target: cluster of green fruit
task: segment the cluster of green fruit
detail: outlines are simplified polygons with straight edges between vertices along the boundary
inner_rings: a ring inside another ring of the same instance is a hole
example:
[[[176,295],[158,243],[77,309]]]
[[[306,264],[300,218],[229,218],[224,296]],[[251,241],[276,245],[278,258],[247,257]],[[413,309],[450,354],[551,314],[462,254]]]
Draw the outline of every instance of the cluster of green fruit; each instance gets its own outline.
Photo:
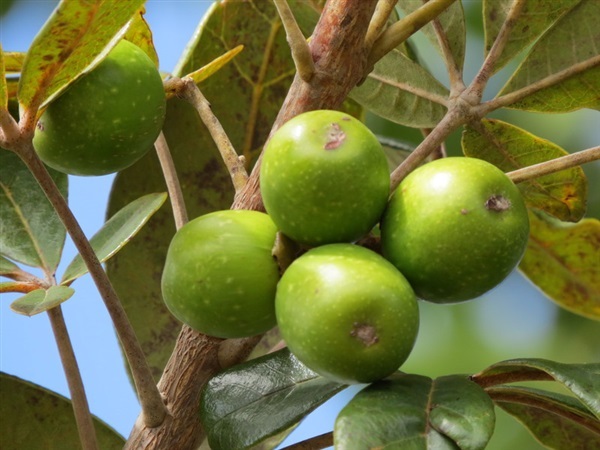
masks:
[[[166,99],[161,76],[150,57],[134,44],[122,39],[98,65],[75,81],[58,97],[50,103],[39,119],[33,141],[34,146],[41,160],[50,167],[67,174],[95,176],[117,172],[133,164],[151,149],[162,128],[166,111]]]
[[[390,182],[388,163],[377,138],[358,120],[338,111],[314,111],[297,116],[278,129],[264,149],[260,178],[261,190],[267,214],[254,211],[219,211],[194,219],[176,233],[169,248],[162,278],[163,298],[174,315],[193,328],[209,335],[226,338],[252,336],[278,325],[284,341],[301,362],[322,375],[344,383],[369,382],[388,376],[403,364],[414,346],[419,326],[418,298],[438,302],[455,302],[474,298],[494,287],[507,276],[521,258],[528,238],[528,213],[517,188],[499,169],[484,161],[468,158],[448,158],[428,163],[407,176],[389,200]],[[295,259],[280,277],[280,268],[272,253],[278,231],[310,250]],[[382,255],[353,243],[370,232],[380,223]]]

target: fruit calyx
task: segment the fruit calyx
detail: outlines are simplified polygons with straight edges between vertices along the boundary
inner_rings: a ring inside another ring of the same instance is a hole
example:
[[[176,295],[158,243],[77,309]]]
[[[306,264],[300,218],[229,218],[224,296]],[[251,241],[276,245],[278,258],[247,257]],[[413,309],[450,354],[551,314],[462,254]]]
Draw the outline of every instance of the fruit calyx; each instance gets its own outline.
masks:
[[[487,210],[498,212],[508,211],[511,207],[511,201],[505,197],[501,195],[493,195],[485,202],[485,206]]]
[[[378,343],[379,339],[377,335],[377,331],[375,327],[364,323],[355,322],[353,325],[353,329],[350,333],[350,335],[358,340],[366,347],[370,347]]]
[[[327,135],[327,141],[324,146],[324,150],[334,150],[338,148],[344,142],[346,138],[346,134],[341,128],[338,123],[333,122],[330,126]]]

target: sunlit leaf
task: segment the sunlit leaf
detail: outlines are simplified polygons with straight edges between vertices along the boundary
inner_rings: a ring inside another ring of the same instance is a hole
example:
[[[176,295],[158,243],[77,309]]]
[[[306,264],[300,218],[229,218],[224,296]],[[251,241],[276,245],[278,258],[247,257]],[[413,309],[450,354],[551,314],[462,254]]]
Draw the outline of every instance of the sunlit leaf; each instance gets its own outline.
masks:
[[[20,52],[4,52],[4,61],[5,69],[6,73],[19,73],[21,70],[25,59],[26,53]]]
[[[65,286],[53,286],[47,289],[37,289],[14,301],[10,306],[10,307],[14,312],[28,316],[32,316],[44,312],[57,306],[70,298],[75,292],[72,288]]]
[[[238,152],[256,155],[265,140],[295,73],[284,31],[272,2],[215,2],[188,46],[173,75],[180,77],[192,73],[241,44],[245,49],[212,76],[202,82],[201,89]],[[164,205],[127,246],[107,263],[108,274],[131,320],[154,375],[158,380],[171,352],[182,325],[169,312],[162,301],[160,279],[168,245],[175,231],[170,205]],[[169,100],[164,130],[182,186],[189,218],[194,218],[211,211],[230,208],[233,198],[231,179],[208,132],[193,108],[181,100],[174,98]],[[109,202],[109,215],[113,214],[131,201],[147,193],[165,191],[161,168],[153,151],[138,162],[116,176]],[[293,2],[294,12],[306,35],[311,35],[311,24],[315,24],[319,14],[307,4]]]
[[[81,445],[71,403],[68,399],[32,383],[4,373],[0,373],[0,418],[0,448],[8,450],[13,449],[32,449],[57,450],[80,449]],[[113,450],[122,449],[125,440],[107,425],[95,417],[94,422],[99,448],[103,450]]]
[[[596,418],[578,401],[572,397],[531,388],[501,386],[489,389],[488,393],[497,405],[520,421],[536,438],[540,442],[548,448],[559,450],[570,448],[577,449],[590,449],[597,448],[600,443],[600,421]]]
[[[66,231],[50,203],[36,181],[16,154],[0,148],[0,230],[0,253],[14,260],[31,266],[45,268],[52,274],[59,262],[66,235]],[[68,179],[67,175],[48,169],[66,199]]]
[[[369,386],[357,394],[340,413],[336,420],[334,431],[334,439],[337,448],[345,450],[384,448],[396,448],[420,450],[435,449],[456,449],[473,450],[485,448],[493,432],[495,421],[495,416],[492,402],[484,390],[464,376],[453,375],[439,378],[434,380],[420,375],[398,374],[391,379],[377,382]]]
[[[132,237],[144,226],[150,218],[163,204],[167,198],[166,192],[146,195],[134,201],[122,209],[109,219],[98,232],[89,240],[100,262],[104,262],[112,257],[129,242]],[[86,265],[78,253],[68,266],[60,283],[67,284],[88,272]]]
[[[204,80],[211,76],[227,64],[237,55],[243,50],[243,45],[239,45],[218,57],[199,69],[187,75],[194,80],[197,85]]]
[[[141,7],[133,16],[130,24],[125,34],[124,38],[133,43],[143,50],[150,58],[158,69],[159,63],[158,55],[154,46],[152,32],[145,19],[144,20],[145,7]]]
[[[26,109],[36,109],[56,96],[73,80],[96,65],[120,39],[125,31],[125,27],[135,13],[143,4],[145,0],[133,0],[116,2],[112,0],[99,0],[93,3],[83,0],[62,0],[35,38],[27,54],[22,71],[18,94],[20,103]]]
[[[350,97],[370,111],[393,122],[412,127],[421,128],[433,127],[442,119],[446,112],[447,89],[442,85],[422,67],[397,50],[393,50],[378,62],[363,84],[350,92]]]
[[[525,255],[519,266],[520,270],[543,292],[560,306],[573,312],[592,319],[600,320],[600,221],[592,218],[585,219],[575,224],[564,223],[541,214],[530,213],[530,237]]]
[[[521,2],[521,12],[514,21],[512,31],[508,36],[505,46],[494,67],[494,72],[500,70],[508,62],[535,41],[544,32],[567,12],[582,0],[526,0]],[[501,28],[505,22],[511,6],[516,3],[512,0],[484,0],[483,7],[483,14],[485,34],[485,54],[487,55],[495,41]]]
[[[243,449],[248,448],[294,425],[310,412],[346,386],[323,378],[301,364],[288,350],[284,349],[226,370],[211,379],[203,392],[201,407],[201,419],[208,436],[209,444],[213,450]]]
[[[569,154],[554,143],[538,137],[518,127],[498,120],[484,119],[475,127],[466,126],[462,139],[463,151],[465,155],[485,160],[508,172]],[[517,184],[529,207],[540,209],[562,220],[569,221],[576,221],[582,218],[585,213],[587,196],[587,182],[583,171],[579,166],[548,175]]]
[[[528,359],[517,359],[504,361],[494,364],[472,377],[477,383],[483,386],[492,386],[516,381],[539,380],[553,380],[563,385],[575,395],[589,410],[593,414],[600,419],[600,363],[566,364],[543,359],[530,358]]]
[[[436,20],[441,26],[443,39],[446,40],[454,61],[453,64],[456,64],[457,68],[462,69],[464,61],[466,42],[466,33],[465,20],[463,8],[461,1],[456,1],[441,13]],[[429,23],[420,30],[424,33],[439,53],[443,56],[444,52],[441,47],[438,35],[435,30],[433,23]],[[423,5],[423,0],[399,0],[397,5],[405,14],[409,14]]]
[[[508,107],[531,111],[546,112],[568,112],[583,108],[600,109],[600,29],[597,25],[597,19],[600,15],[600,3],[596,0],[583,0],[561,17],[538,41],[514,74],[501,91],[499,97],[530,87],[544,80],[548,81],[548,86],[529,95]],[[562,81],[554,80],[550,77],[557,77],[561,72],[569,75]]]
[[[0,109],[7,110],[8,106],[8,93],[6,80],[5,69],[4,51],[0,42]]]

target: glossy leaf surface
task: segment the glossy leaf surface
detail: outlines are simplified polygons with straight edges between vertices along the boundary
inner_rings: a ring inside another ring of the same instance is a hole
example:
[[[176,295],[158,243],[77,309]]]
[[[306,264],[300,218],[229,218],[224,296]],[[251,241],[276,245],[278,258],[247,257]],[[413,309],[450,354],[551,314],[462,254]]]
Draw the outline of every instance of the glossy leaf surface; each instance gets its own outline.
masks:
[[[31,316],[44,312],[57,306],[70,298],[75,292],[72,288],[65,286],[53,286],[48,289],[37,289],[14,301],[10,306],[13,311],[22,315]]]
[[[446,112],[446,101],[449,91],[422,67],[398,50],[393,50],[378,62],[373,70],[367,77],[363,84],[350,92],[350,97],[364,107],[376,114],[393,122],[411,127],[420,128],[434,127],[443,117]]]
[[[50,203],[36,181],[17,155],[4,149],[0,149],[0,230],[0,252],[13,260],[35,267],[45,268],[49,273],[53,273],[59,262],[66,235],[66,231]],[[67,175],[49,169],[63,196],[67,197]]]
[[[500,92],[500,96],[530,87],[543,80],[547,86],[510,105],[514,108],[540,112],[568,112],[583,108],[600,109],[600,29],[597,25],[597,19],[600,15],[600,3],[596,0],[582,0],[579,4],[564,15],[540,38],[512,77]],[[562,73],[566,75],[560,79],[556,78]]]
[[[585,219],[575,224],[564,223],[545,215],[533,212],[530,216],[530,237],[526,252],[519,266],[520,270],[551,299],[560,306],[573,312],[592,319],[600,320],[600,220],[591,218]]]
[[[112,257],[129,242],[132,237],[144,226],[150,218],[163,204],[167,198],[167,193],[157,193],[146,195],[135,200],[111,217],[95,235],[89,240],[101,264]],[[78,253],[65,271],[60,284],[66,284],[88,272],[86,265]]]
[[[80,449],[81,445],[70,401],[62,396],[29,382],[1,372],[0,377],[0,417],[0,449],[20,449],[73,450]],[[103,450],[113,450],[121,449],[124,444],[124,439],[100,420],[94,418],[94,422],[99,448]]]
[[[521,422],[536,438],[540,442],[548,448],[559,450],[570,448],[577,449],[594,449],[600,445],[600,421],[595,417],[579,402],[574,398],[560,394],[535,389],[518,387],[496,387],[487,391],[496,404]]]
[[[201,407],[201,418],[208,435],[209,444],[213,450],[244,449],[252,446],[295,425],[306,415],[346,386],[328,380],[318,375],[299,362],[286,348],[279,351],[231,368],[212,378],[207,385],[203,393]]]
[[[494,72],[499,70],[514,57],[524,50],[567,12],[582,0],[526,0],[521,3],[520,11],[514,21],[512,31],[509,35],[505,46],[494,67]],[[483,14],[485,34],[485,54],[488,54],[508,16],[511,7],[516,3],[512,0],[484,0],[483,7]]]
[[[483,159],[495,165],[505,172],[508,172],[569,154],[554,143],[536,136],[520,128],[500,120],[484,119],[475,127],[466,127],[462,139],[463,152],[467,156]],[[575,222],[581,219],[585,213],[587,196],[587,182],[583,171],[579,166],[523,182],[518,184],[528,206],[542,210],[562,220]]]
[[[345,450],[372,448],[396,448],[416,450],[437,449],[457,449],[472,450],[485,448],[494,430],[495,416],[492,401],[482,389],[466,377],[457,375],[441,377],[434,380],[420,375],[398,374],[387,380],[376,382],[357,394],[339,414],[335,424],[334,435],[336,449]]]
[[[129,22],[133,15],[143,4],[145,0],[135,0],[116,2],[109,0],[99,0],[93,3],[83,0],[62,0],[33,41],[25,59],[18,92],[20,104],[25,108],[37,108],[57,95],[74,79],[95,66],[115,44],[125,31],[125,25]]]

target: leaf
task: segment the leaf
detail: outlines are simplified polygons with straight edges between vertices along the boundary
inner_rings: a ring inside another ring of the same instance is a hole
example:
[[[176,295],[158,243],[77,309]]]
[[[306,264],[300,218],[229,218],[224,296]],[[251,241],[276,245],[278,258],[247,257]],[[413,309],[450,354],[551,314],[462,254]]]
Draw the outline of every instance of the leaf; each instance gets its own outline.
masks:
[[[75,292],[72,288],[65,286],[53,286],[48,289],[37,289],[14,301],[10,306],[10,307],[14,312],[31,317],[32,316],[44,312],[57,306],[70,298]]]
[[[461,139],[464,155],[485,160],[508,172],[569,154],[554,143],[538,137],[520,128],[499,120],[483,119],[476,127],[466,126]],[[587,182],[582,167],[576,167],[517,184],[528,206],[542,210],[562,220],[576,222],[585,215],[587,195]]]
[[[530,237],[526,251],[519,268],[534,284],[561,307],[580,315],[600,321],[600,241],[600,221],[592,218],[585,219],[575,224],[564,223],[538,213],[530,212]]]
[[[152,32],[144,18],[146,10],[143,5],[132,17],[131,22],[125,34],[124,38],[133,43],[146,53],[154,63],[156,67],[159,67],[159,62],[158,55],[154,46]]]
[[[542,36],[501,91],[498,96],[510,94],[522,89],[530,88],[548,77],[554,77],[563,72],[568,75],[564,80],[549,82],[548,87],[539,90],[510,105],[510,108],[541,112],[568,112],[583,108],[600,109],[600,55],[598,51],[600,47],[600,29],[597,25],[597,19],[600,15],[600,3],[596,0],[582,0],[579,4],[564,15]]]
[[[13,262],[2,256],[0,256],[0,275],[4,276],[20,271],[20,268],[15,264]]]
[[[417,128],[424,128],[433,127],[445,116],[448,90],[423,68],[398,50],[393,50],[380,60],[361,86],[353,89],[349,94],[351,98],[373,113],[396,123]]]
[[[95,67],[124,34],[126,25],[143,4],[145,0],[135,0],[116,2],[109,0],[98,0],[92,3],[84,0],[62,0],[34,39],[25,59],[18,92],[19,100],[23,108],[34,110],[50,101],[78,77]]]
[[[455,375],[438,378],[434,380],[424,376],[407,374],[397,374],[390,379],[376,382],[357,394],[340,413],[336,420],[334,434],[336,449],[347,450],[370,448],[396,448],[421,450],[430,449],[455,449],[472,450],[485,448],[493,432],[495,421],[495,416],[492,402],[484,390],[464,376]]]
[[[582,0],[527,0],[522,3],[521,11],[514,21],[512,31],[509,35],[506,44],[493,69],[494,73],[501,69],[514,57],[524,50],[567,12]],[[483,14],[485,34],[485,54],[487,55],[498,36],[500,29],[505,23],[510,9],[514,3],[513,0],[485,0],[483,4]]]
[[[443,31],[443,39],[447,40],[447,44],[449,48],[454,61],[451,63],[456,65],[460,69],[463,67],[465,54],[466,42],[466,30],[463,6],[461,1],[456,1],[440,14],[437,19]],[[430,41],[436,50],[444,57],[444,52],[440,43],[439,38],[431,21],[421,29],[421,30]],[[400,0],[397,5],[406,15],[414,11],[423,5],[423,0]]]
[[[6,73],[20,73],[25,59],[26,53],[20,52],[4,52],[3,57],[4,55],[4,59],[5,69]]]
[[[167,198],[167,193],[157,193],[146,195],[132,202],[109,219],[98,232],[89,241],[100,262],[104,262],[112,257],[130,241],[147,222],[150,218],[164,203]],[[81,257],[78,253],[66,269],[60,284],[68,284],[89,271]]]
[[[243,43],[244,49],[231,63],[224,66],[214,75],[202,82],[202,91],[238,152],[256,155],[268,134],[295,72],[285,35],[272,2],[256,2],[215,2],[205,17],[174,72],[174,76],[183,76],[197,70]],[[168,246],[175,230],[171,209],[165,205],[127,246],[107,263],[108,274],[131,320],[154,375],[158,379],[170,355],[182,324],[172,316],[162,301],[160,279]],[[171,98],[168,103],[164,132],[174,159],[190,219],[212,211],[230,208],[233,199],[231,180],[213,141],[194,109],[182,100]],[[140,161],[116,176],[109,202],[109,214],[113,214],[131,201],[145,194],[166,190],[156,155],[151,152]],[[307,22],[316,20],[318,15],[315,10],[303,3],[293,2],[295,16],[307,32]]]
[[[239,45],[218,57],[199,69],[187,75],[188,76],[193,79],[196,84],[198,84],[214,74],[215,73],[228,63],[243,50],[243,45]]]
[[[70,400],[34,384],[4,373],[0,373],[0,418],[0,449],[34,449],[57,450],[71,450],[80,449],[81,445]],[[126,441],[107,425],[95,417],[94,422],[99,448],[104,450],[121,449]]]
[[[8,108],[8,91],[6,79],[5,65],[4,56],[4,51],[0,42],[0,110],[6,111]]]
[[[4,149],[0,149],[0,230],[0,253],[14,260],[31,266],[43,268],[49,273],[53,273],[59,262],[66,235],[65,229],[47,198],[25,165],[17,155]],[[67,175],[49,169],[63,196],[67,198],[68,184]]]
[[[346,386],[323,378],[301,364],[286,348],[279,351],[242,364],[222,372],[210,380],[202,394],[201,405],[201,419],[205,430],[207,430],[209,444],[213,450],[246,449],[265,439],[289,428]]]
[[[472,377],[477,384],[485,387],[503,383],[532,380],[553,380],[563,385],[575,395],[596,417],[600,419],[600,363],[574,364],[566,364],[543,359],[530,358],[526,359],[516,359],[500,362],[492,365]]]
[[[587,449],[600,448],[600,422],[579,402],[571,397],[560,394],[530,388],[501,386],[489,389],[488,393],[497,405],[513,416],[529,429],[536,439],[548,448],[559,450],[568,448],[579,449]]]

